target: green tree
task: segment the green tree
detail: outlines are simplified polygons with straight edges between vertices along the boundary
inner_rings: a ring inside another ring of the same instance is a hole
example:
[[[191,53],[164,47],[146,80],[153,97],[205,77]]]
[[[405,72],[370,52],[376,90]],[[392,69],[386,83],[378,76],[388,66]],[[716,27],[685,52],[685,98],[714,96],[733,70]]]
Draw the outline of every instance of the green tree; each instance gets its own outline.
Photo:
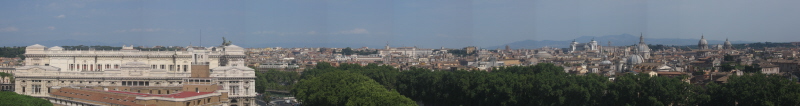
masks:
[[[277,91],[290,91],[294,86],[297,81],[299,81],[300,76],[299,73],[290,71],[280,71],[272,69],[267,71],[263,72],[256,73],[256,92],[261,93],[266,93],[264,92],[268,90]]]
[[[320,105],[325,106],[336,105],[359,106],[396,106],[400,105],[404,106],[411,105],[416,105],[414,101],[394,91],[385,89],[384,87],[368,77],[360,74],[337,70],[331,70],[331,71],[319,74],[319,75],[302,79],[292,93],[302,102],[306,105]]]
[[[50,102],[44,99],[34,97],[26,95],[21,95],[14,92],[2,91],[0,91],[0,106],[50,106],[54,105]]]
[[[346,48],[342,50],[342,54],[345,55],[350,55],[354,54],[354,52],[350,47],[346,47]]]
[[[795,106],[800,105],[800,84],[781,76],[775,75],[767,75],[759,73],[749,75],[739,76],[734,75],[729,77],[728,83],[719,84],[713,83],[708,85],[707,94],[711,95],[711,100],[704,105],[718,105],[722,106],[743,105],[766,105]]]
[[[606,97],[606,105],[658,105],[662,106],[667,105],[694,105],[708,100],[708,95],[701,94],[702,89],[699,88],[681,80],[686,77],[672,78],[651,76],[647,74],[626,74],[616,78],[614,82],[609,86],[608,93]]]

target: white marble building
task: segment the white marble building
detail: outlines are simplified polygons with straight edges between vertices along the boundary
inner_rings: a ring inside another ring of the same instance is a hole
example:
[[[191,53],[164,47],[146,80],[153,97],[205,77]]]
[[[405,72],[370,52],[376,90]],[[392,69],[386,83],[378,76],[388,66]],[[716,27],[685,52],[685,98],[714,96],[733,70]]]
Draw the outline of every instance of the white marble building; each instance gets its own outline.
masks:
[[[48,48],[37,44],[26,47],[26,65],[15,69],[15,92],[36,97],[49,98],[48,88],[68,86],[97,87],[118,87],[136,89],[143,87],[149,87],[153,88],[181,86],[186,78],[190,78],[191,65],[202,64],[209,64],[210,77],[215,78],[224,90],[229,90],[230,105],[247,106],[255,106],[255,74],[254,70],[244,65],[244,49],[235,45],[212,47],[189,47],[184,51],[139,51],[130,46],[123,46],[122,50],[107,51],[99,50],[64,50],[60,47],[56,46]]]

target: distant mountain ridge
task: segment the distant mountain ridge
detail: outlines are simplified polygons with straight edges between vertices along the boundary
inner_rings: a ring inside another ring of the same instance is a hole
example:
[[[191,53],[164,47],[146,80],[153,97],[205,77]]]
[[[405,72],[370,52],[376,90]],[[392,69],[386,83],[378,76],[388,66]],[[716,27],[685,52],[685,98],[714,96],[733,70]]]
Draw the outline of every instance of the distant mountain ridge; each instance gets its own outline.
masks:
[[[593,39],[598,42],[598,45],[604,46],[608,46],[608,42],[611,41],[611,46],[627,46],[631,45],[638,44],[639,40],[639,36],[635,35],[625,34],[619,35],[608,35],[596,37],[594,36],[582,36],[575,39],[578,43],[585,43],[589,42]],[[524,41],[519,41],[497,46],[491,46],[484,49],[494,49],[499,48],[503,49],[507,44],[510,48],[517,49],[523,49],[521,48],[530,49],[540,48],[542,47],[567,48],[572,41],[572,40],[563,41],[545,40],[538,41],[532,40],[522,40]],[[687,45],[697,45],[700,39],[692,39],[666,38],[649,38],[645,35],[644,41],[645,43],[655,45],[659,44],[664,45],[674,45],[678,46]],[[706,39],[710,45],[723,44],[725,40]],[[729,41],[734,44],[741,43],[755,43],[748,41]]]

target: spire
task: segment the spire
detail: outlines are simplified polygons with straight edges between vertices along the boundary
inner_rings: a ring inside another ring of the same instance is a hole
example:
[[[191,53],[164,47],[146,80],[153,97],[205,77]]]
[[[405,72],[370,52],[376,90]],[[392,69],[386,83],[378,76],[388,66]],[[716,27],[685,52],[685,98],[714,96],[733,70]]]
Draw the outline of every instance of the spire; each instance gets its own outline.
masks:
[[[644,44],[643,39],[643,34],[644,33],[640,34],[640,44]]]

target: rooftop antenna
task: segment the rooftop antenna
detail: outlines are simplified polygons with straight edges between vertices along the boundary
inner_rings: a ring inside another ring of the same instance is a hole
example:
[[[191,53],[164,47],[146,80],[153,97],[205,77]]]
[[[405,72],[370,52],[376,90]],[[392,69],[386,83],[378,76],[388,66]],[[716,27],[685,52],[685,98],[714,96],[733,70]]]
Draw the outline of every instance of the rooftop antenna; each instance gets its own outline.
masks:
[[[202,47],[202,29],[200,29],[200,35],[199,33],[200,39],[200,47]]]

